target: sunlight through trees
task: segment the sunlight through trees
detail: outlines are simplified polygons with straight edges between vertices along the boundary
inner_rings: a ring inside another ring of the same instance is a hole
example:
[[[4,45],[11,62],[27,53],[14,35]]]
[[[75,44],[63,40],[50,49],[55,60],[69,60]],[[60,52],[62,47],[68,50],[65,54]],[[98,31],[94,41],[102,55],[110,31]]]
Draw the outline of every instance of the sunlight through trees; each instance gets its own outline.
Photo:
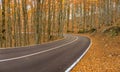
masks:
[[[96,29],[96,30],[102,27],[103,26],[107,26],[118,25],[114,23],[120,18],[120,0],[0,0],[0,47],[11,47],[24,46],[28,45],[39,44],[53,40],[63,37],[63,33],[71,32],[74,33],[81,33],[84,31],[88,31],[92,29]]]

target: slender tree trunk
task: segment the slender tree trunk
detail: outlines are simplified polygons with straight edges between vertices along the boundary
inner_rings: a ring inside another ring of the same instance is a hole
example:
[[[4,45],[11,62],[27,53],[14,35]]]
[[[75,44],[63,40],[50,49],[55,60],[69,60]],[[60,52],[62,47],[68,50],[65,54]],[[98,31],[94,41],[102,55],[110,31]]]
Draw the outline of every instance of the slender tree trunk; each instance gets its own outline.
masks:
[[[2,36],[1,43],[1,47],[5,47],[5,42],[6,38],[5,34],[6,35],[5,22],[6,21],[5,16],[6,16],[5,13],[5,0],[2,0],[2,29],[1,27],[2,31],[1,29]]]

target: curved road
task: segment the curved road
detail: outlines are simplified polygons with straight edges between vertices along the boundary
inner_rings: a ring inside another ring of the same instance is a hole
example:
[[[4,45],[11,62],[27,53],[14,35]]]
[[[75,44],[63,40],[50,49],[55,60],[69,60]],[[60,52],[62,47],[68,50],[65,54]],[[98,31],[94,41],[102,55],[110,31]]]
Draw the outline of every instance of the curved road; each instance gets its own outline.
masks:
[[[0,72],[62,72],[66,71],[66,72],[70,71],[70,70],[74,64],[77,59],[80,58],[84,55],[90,44],[90,39],[86,37],[78,36],[67,35],[66,34],[65,39],[45,44],[33,46],[20,48],[6,49],[0,49]]]

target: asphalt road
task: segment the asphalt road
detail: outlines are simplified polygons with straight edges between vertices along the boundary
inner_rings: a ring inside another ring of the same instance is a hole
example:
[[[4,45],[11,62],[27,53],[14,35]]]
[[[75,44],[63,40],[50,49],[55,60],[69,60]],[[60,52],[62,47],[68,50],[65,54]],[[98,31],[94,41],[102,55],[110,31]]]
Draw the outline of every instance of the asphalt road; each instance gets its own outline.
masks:
[[[0,72],[63,72],[71,66],[79,57],[83,55],[83,54],[88,48],[90,44],[90,39],[86,37],[78,36],[66,35],[65,39],[57,41],[40,45],[33,46],[27,47],[18,48],[6,49],[0,49]]]

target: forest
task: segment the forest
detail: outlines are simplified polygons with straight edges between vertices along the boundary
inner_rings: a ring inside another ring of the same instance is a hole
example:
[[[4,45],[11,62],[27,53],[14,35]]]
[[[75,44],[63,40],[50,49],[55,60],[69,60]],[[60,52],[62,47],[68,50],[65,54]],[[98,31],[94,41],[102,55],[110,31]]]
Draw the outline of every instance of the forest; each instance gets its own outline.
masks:
[[[56,40],[62,38],[65,33],[83,33],[90,32],[92,33],[100,30],[101,28],[103,32],[107,30],[104,30],[104,27],[111,27],[116,26],[116,27],[120,26],[120,23],[117,23],[117,22],[120,18],[120,0],[0,0],[0,47],[16,47],[33,45],[37,44],[41,44],[52,40]],[[117,35],[115,30],[115,32],[112,33],[116,35]]]

